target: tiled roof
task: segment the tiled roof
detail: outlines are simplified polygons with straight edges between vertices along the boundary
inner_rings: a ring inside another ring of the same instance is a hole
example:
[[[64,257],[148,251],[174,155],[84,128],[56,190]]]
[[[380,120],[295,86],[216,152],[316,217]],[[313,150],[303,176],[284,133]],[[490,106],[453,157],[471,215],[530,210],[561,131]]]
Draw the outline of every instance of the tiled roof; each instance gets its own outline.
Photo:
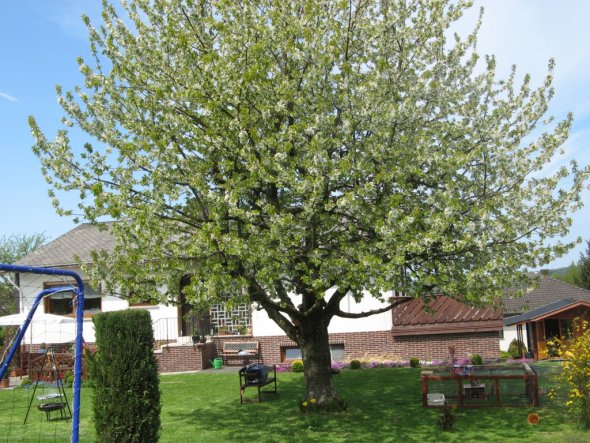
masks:
[[[32,253],[17,261],[15,264],[23,266],[48,267],[61,267],[74,266],[80,263],[92,263],[91,252],[103,250],[109,252],[113,250],[115,246],[115,239],[109,232],[109,228],[112,223],[101,223],[102,230],[97,225],[89,224],[82,224],[63,235],[41,247]]]
[[[397,306],[392,310],[393,322],[393,335],[401,335],[470,332],[497,330],[502,330],[502,310],[489,307],[477,307],[468,305],[446,296],[435,296],[427,307],[423,299],[415,299]]]
[[[522,314],[509,317],[504,320],[504,325],[508,326],[513,325],[520,323],[524,323],[528,321],[551,313],[557,310],[560,310],[566,307],[571,306],[582,303],[584,303],[580,301],[576,301],[569,299],[564,299],[549,304],[539,308],[526,312]]]
[[[547,305],[564,299],[581,300],[590,302],[590,291],[578,287],[543,275],[535,275],[530,287],[526,289],[525,294],[521,297],[516,297],[510,293],[503,298],[504,312],[507,314],[518,314],[543,307]]]

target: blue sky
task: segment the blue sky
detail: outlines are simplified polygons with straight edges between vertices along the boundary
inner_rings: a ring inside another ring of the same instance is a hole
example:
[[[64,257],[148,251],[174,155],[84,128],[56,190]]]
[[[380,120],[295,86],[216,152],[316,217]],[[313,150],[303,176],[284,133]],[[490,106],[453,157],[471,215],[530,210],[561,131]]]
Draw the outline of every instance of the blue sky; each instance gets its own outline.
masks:
[[[100,0],[21,0],[1,2],[0,9],[0,235],[44,232],[52,239],[75,227],[71,219],[57,216],[47,196],[47,186],[42,177],[38,160],[31,151],[32,139],[27,122],[28,115],[33,115],[48,136],[52,137],[60,126],[61,111],[56,101],[55,85],[60,83],[66,90],[82,82],[76,63],[77,56],[88,56],[86,30],[80,18],[84,12],[96,23],[100,15]],[[581,165],[590,163],[590,26],[590,2],[586,0],[480,0],[471,14],[465,17],[457,29],[465,32],[473,26],[480,5],[485,5],[484,23],[479,34],[478,53],[483,54],[496,54],[500,74],[506,74],[512,64],[516,64],[520,73],[531,73],[534,85],[543,81],[548,59],[554,57],[557,63],[555,79],[556,96],[549,112],[559,118],[571,110],[576,118],[570,139],[564,147],[565,153],[556,163],[576,159]],[[579,236],[590,240],[590,191],[586,190],[583,197],[585,208],[575,214],[570,239]],[[580,245],[566,256],[554,262],[553,267],[565,266],[578,258],[585,245]],[[68,201],[75,206],[76,196],[70,195]]]

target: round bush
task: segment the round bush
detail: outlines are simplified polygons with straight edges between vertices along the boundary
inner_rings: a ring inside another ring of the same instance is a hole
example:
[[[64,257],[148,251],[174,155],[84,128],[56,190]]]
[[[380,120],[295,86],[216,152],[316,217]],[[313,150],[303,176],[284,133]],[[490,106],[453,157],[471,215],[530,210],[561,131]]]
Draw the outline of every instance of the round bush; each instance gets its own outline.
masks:
[[[357,370],[357,369],[361,369],[361,363],[360,361],[355,359],[356,360],[351,360],[350,365],[350,369]]]
[[[420,362],[418,358],[414,357],[412,358],[410,358],[410,367],[415,368],[421,367],[420,366]]]
[[[509,343],[508,354],[514,359],[518,359],[522,357],[520,353],[519,352],[519,340],[515,339],[514,339]],[[526,354],[527,350],[527,349],[523,342],[521,340],[520,343],[525,354]]]
[[[481,365],[483,364],[483,360],[481,356],[478,354],[474,354],[471,358],[471,363],[474,365]]]
[[[296,360],[291,363],[291,370],[294,372],[303,372],[304,370],[304,365],[302,360]]]

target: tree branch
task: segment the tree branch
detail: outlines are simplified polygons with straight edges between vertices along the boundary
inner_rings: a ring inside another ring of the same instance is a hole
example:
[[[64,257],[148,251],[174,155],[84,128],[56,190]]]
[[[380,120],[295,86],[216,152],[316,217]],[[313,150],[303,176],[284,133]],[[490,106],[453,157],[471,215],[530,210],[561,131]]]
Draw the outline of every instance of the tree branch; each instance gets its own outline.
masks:
[[[395,302],[383,308],[357,313],[348,313],[344,312],[339,309],[335,311],[333,315],[344,318],[349,318],[353,319],[366,317],[369,316],[386,312],[392,309],[397,306],[408,302],[414,299],[410,297],[406,297]]]

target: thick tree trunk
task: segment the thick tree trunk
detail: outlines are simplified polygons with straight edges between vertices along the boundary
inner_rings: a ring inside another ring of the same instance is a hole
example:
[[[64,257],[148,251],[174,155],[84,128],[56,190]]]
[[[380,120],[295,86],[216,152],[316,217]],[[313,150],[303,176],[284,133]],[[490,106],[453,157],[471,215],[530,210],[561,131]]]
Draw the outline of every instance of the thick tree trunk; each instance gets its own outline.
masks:
[[[310,322],[306,325],[302,325],[301,330],[303,341],[300,343],[302,351],[304,363],[304,370],[306,394],[305,400],[315,399],[319,405],[327,405],[333,402],[337,396],[332,382],[331,359],[327,325],[323,325],[322,322]]]

